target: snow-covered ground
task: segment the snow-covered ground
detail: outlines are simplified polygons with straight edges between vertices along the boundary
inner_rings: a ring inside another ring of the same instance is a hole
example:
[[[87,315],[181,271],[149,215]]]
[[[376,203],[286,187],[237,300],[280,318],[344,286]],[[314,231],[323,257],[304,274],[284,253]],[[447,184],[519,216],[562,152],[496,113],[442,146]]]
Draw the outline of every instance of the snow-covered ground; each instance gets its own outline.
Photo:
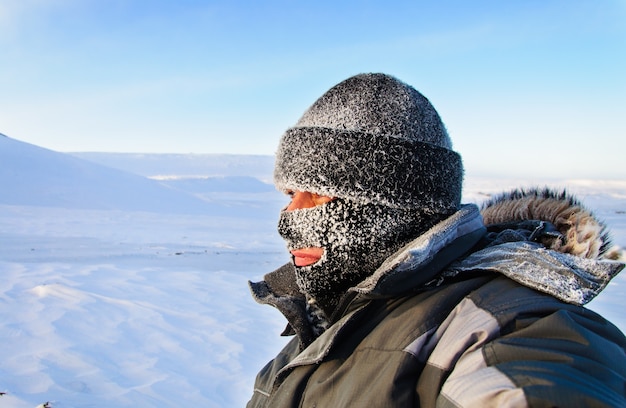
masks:
[[[258,305],[250,298],[246,280],[257,280],[289,259],[275,228],[278,211],[287,201],[266,182],[271,178],[271,156],[60,154],[0,136],[0,342],[0,407],[33,407],[48,402],[53,407],[243,407],[251,393],[255,374],[288,340],[279,336],[286,322],[272,307]],[[626,247],[626,181],[520,180],[467,176],[464,202],[480,202],[491,194],[517,186],[552,185],[567,187],[611,226],[615,243]],[[626,273],[619,275],[589,307],[609,317],[622,331],[626,330]]]

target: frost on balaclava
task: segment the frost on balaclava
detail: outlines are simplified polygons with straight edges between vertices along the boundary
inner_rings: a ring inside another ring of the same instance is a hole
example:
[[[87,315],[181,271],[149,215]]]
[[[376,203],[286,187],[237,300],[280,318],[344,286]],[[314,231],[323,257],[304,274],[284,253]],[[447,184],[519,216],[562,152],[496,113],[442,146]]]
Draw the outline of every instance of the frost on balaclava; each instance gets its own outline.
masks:
[[[373,273],[383,261],[411,239],[423,232],[439,220],[437,216],[426,216],[418,210],[393,208],[384,205],[371,203],[362,204],[342,199],[337,199],[325,204],[310,208],[281,212],[278,228],[280,234],[286,241],[289,250],[311,247],[320,247],[325,249],[321,259],[314,264],[303,267],[295,267],[298,287],[309,297],[309,305],[313,301],[320,307],[326,316],[330,316],[341,296],[351,287],[357,284]]]
[[[315,208],[281,212],[279,231],[291,249],[321,246],[325,251],[322,259],[312,265],[295,268],[299,287],[312,304],[318,304],[329,317],[342,293],[368,276],[393,252],[437,222],[457,210],[460,204],[463,169],[460,156],[452,150],[452,144],[439,115],[429,101],[415,89],[393,77],[383,74],[362,74],[350,78],[331,88],[311,106],[294,126],[286,131],[282,137],[276,155],[274,183],[282,192],[305,191],[337,199]]]

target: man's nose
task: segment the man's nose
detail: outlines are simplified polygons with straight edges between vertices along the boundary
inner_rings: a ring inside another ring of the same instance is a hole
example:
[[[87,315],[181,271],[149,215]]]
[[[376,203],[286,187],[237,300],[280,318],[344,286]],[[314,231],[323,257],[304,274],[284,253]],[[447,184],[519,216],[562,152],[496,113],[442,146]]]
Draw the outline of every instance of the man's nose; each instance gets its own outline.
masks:
[[[292,194],[291,201],[285,210],[288,211],[292,211],[298,209],[311,208],[315,206],[315,204],[312,199],[311,193],[307,192],[297,191]]]

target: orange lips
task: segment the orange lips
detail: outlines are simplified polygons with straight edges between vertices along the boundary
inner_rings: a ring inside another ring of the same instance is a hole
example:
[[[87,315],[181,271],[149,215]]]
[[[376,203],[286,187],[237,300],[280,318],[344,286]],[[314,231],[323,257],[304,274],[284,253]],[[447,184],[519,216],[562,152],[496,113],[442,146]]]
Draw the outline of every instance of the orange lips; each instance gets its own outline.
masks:
[[[312,247],[307,248],[303,248],[290,251],[294,258],[294,264],[297,266],[307,266],[315,263],[320,260],[324,252],[324,248]]]

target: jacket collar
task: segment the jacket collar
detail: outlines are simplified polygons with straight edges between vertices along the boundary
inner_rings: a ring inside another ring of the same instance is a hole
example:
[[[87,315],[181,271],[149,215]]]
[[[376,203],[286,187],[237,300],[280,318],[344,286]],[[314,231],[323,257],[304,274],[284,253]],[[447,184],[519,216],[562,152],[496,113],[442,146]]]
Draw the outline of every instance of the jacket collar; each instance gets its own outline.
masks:
[[[342,299],[337,312],[333,317],[333,323],[345,320],[345,316],[356,308],[355,304],[362,304],[361,300],[389,297],[406,293],[422,287],[429,282],[448,264],[469,251],[484,234],[485,230],[478,208],[472,204],[464,206],[450,217],[442,221],[398,251],[381,265],[373,274],[358,285],[350,289]],[[288,263],[265,276],[263,281],[249,284],[253,297],[257,302],[274,306],[284,314],[289,323],[282,335],[298,335],[302,348],[306,347],[315,339],[307,317],[305,297],[298,289],[295,279],[295,271],[292,264]]]

